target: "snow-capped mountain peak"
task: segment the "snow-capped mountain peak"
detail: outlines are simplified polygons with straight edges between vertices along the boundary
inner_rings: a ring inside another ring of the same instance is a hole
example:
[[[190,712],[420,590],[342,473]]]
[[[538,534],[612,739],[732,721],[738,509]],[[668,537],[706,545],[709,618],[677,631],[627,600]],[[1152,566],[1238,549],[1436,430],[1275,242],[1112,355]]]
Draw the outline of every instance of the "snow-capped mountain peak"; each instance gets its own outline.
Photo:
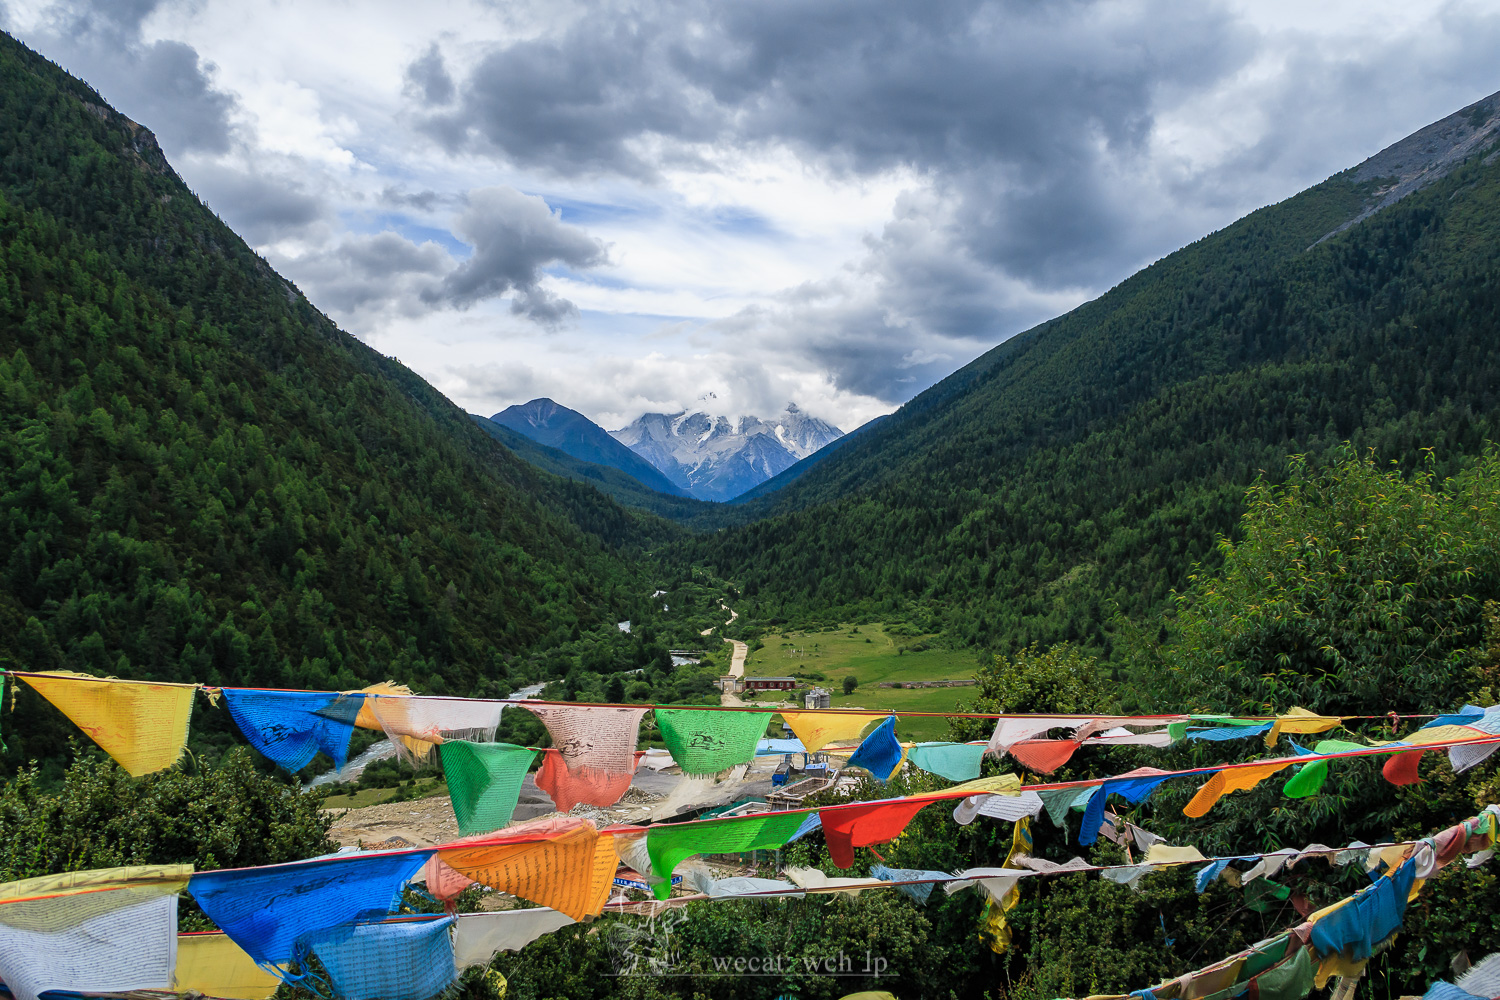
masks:
[[[614,438],[653,465],[676,484],[702,499],[726,501],[770,478],[844,434],[840,429],[800,410],[793,402],[782,414],[770,419],[749,415],[733,418],[701,412],[647,413],[622,429],[609,432]]]

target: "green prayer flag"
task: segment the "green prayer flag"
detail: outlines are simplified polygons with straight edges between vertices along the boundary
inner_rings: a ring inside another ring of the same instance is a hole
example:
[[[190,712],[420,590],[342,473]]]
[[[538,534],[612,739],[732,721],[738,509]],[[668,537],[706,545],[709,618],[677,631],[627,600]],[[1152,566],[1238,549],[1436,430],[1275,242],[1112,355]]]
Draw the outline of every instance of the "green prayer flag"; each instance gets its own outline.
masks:
[[[926,742],[917,744],[910,752],[909,760],[918,768],[954,781],[967,781],[976,779],[980,776],[983,756],[986,750],[986,745],[946,742]]]
[[[723,854],[781,847],[795,834],[812,809],[797,812],[754,815],[650,827],[647,837],[647,848],[654,874],[665,880],[653,888],[658,898],[666,899],[670,892],[670,877],[676,866],[687,858],[697,854]]]
[[[655,718],[663,740],[672,757],[685,774],[700,775],[717,773],[729,767],[748,762],[754,758],[758,742],[763,736],[771,718],[771,712],[735,712],[683,709],[656,709]]]
[[[440,745],[439,752],[454,811],[460,830],[465,834],[487,832],[506,826],[510,821],[518,800],[520,789],[537,751],[505,743],[475,743],[459,740],[448,740]]]
[[[1283,794],[1290,798],[1302,798],[1317,794],[1323,785],[1328,773],[1328,761],[1317,761],[1304,766],[1287,781],[1283,787]]]
[[[1273,908],[1276,904],[1286,900],[1292,892],[1290,888],[1273,882],[1269,879],[1261,878],[1245,884],[1244,893],[1247,907],[1257,912],[1264,913]]]
[[[1255,978],[1259,1000],[1299,1000],[1309,994],[1314,984],[1315,967],[1313,963],[1311,948],[1299,947],[1293,959]]]
[[[1240,974],[1245,979],[1253,978],[1281,962],[1286,956],[1290,940],[1288,934],[1281,937],[1257,944],[1254,951],[1248,956]]]
[[[1282,794],[1290,798],[1302,798],[1317,794],[1321,789],[1328,775],[1328,761],[1315,761],[1304,766],[1285,783]],[[1332,754],[1369,749],[1366,745],[1337,740],[1323,740],[1316,745],[1315,750],[1317,754]]]

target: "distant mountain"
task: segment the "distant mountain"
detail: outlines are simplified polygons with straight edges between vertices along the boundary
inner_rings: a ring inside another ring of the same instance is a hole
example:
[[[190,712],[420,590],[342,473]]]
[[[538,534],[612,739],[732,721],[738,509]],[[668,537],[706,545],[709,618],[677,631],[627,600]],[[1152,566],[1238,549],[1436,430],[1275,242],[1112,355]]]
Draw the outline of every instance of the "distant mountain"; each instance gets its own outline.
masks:
[[[613,438],[644,459],[693,496],[705,500],[728,501],[776,475],[844,435],[837,427],[805,413],[791,402],[781,416],[770,420],[752,416],[736,418],[714,417],[702,412],[669,414],[647,413],[622,429],[610,432]]]
[[[548,398],[537,398],[526,403],[511,406],[487,419],[512,430],[539,444],[556,449],[585,462],[611,467],[625,473],[650,489],[671,496],[688,497],[694,494],[670,480],[650,462],[639,456],[585,416]]]
[[[649,488],[634,477],[614,467],[586,461],[556,448],[541,444],[510,428],[478,415],[471,414],[473,422],[517,456],[538,469],[576,482],[589,484],[623,506],[657,515],[692,530],[714,530],[734,522],[730,511],[723,505],[698,500],[678,493],[669,494]],[[661,539],[669,536],[671,528],[655,532]]]

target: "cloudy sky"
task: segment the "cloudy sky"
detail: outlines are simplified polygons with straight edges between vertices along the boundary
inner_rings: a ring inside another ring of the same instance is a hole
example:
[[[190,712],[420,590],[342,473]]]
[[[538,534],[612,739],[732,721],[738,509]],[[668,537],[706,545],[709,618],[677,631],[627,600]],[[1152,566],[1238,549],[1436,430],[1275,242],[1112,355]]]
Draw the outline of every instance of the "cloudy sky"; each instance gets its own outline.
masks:
[[[380,2],[376,0],[9,0],[0,10],[6,29],[95,86],[114,106],[153,129],[182,176],[217,212],[346,329],[417,370],[469,411],[486,413],[545,394],[614,428],[649,410],[772,414],[791,401],[847,429],[893,408],[1003,339],[1100,293],[1145,264],[1263,204],[1284,198],[1500,87],[1500,9],[1492,2],[1246,0],[981,2],[957,0],[711,0]]]

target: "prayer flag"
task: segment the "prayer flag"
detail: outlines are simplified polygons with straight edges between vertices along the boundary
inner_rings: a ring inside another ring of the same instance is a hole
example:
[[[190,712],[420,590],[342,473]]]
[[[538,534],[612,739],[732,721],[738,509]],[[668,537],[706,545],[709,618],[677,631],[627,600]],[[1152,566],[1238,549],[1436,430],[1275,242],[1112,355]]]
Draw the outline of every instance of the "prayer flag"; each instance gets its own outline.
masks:
[[[631,786],[634,776],[634,765],[629,770],[619,771],[595,768],[589,765],[569,766],[560,753],[549,750],[544,752],[542,765],[536,774],[535,782],[538,788],[548,794],[559,811],[569,811],[577,804],[584,803],[605,808],[617,802]]]
[[[896,716],[890,715],[865,738],[848,761],[848,766],[861,767],[867,770],[879,781],[886,782],[897,772],[905,758],[905,751],[895,734]]]
[[[1284,761],[1251,767],[1231,767],[1214,773],[1199,789],[1183,810],[1184,814],[1192,818],[1201,818],[1226,794],[1235,791],[1252,789],[1267,777],[1289,766],[1289,762]]]
[[[439,748],[445,777],[460,830],[466,835],[505,827],[510,822],[527,772],[537,751],[504,743],[473,743],[462,740],[447,740]]]
[[[314,954],[326,971],[335,995],[342,1000],[428,1000],[446,990],[458,977],[451,931],[453,916],[434,919],[398,920],[339,925],[305,935],[297,942],[300,955]]]
[[[175,990],[180,993],[196,991],[207,996],[229,1000],[268,1000],[282,983],[280,978],[262,968],[228,936],[222,933],[179,934],[177,946],[176,979]]]
[[[1323,732],[1338,727],[1342,721],[1341,717],[1320,716],[1301,707],[1295,707],[1275,720],[1265,737],[1266,747],[1274,747],[1283,733],[1308,734]]]
[[[581,802],[604,808],[615,804],[629,787],[636,768],[639,724],[647,709],[609,706],[526,706],[527,710],[538,716],[550,732],[554,751],[547,754],[537,778],[537,785],[552,797],[559,810],[566,811]]]
[[[537,938],[577,922],[573,918],[547,907],[525,909],[461,914],[456,919],[454,948],[455,964],[460,970],[475,965],[487,965],[499,951],[518,951]]]
[[[613,834],[601,835],[591,822],[580,818],[561,817],[514,825],[492,838],[475,838],[476,842],[439,848],[438,857],[455,871],[487,886],[554,909],[578,920],[601,913],[607,900],[618,861]]]
[[[1068,761],[1081,744],[1078,740],[1028,740],[1017,742],[1010,747],[1010,753],[1018,761],[1030,769],[1039,773],[1050,774]]]
[[[899,836],[916,814],[935,800],[929,798],[908,798],[821,809],[819,813],[830,856],[839,868],[848,868],[854,864],[854,849],[887,842]]]
[[[1088,800],[1080,830],[1079,843],[1085,847],[1095,842],[1103,822],[1106,800],[1110,794],[1118,794],[1135,804],[1147,799],[1157,786],[1175,775],[1153,768],[1143,767],[1103,782],[1099,792]]]
[[[1326,780],[1330,762],[1326,760],[1318,760],[1302,766],[1301,770],[1290,778],[1283,787],[1283,795],[1289,798],[1297,798],[1308,797],[1319,792]],[[1364,745],[1344,741],[1332,740],[1319,741],[1314,751],[1305,751],[1293,744],[1299,753],[1332,754],[1367,749]]]
[[[757,744],[768,726],[771,712],[735,712],[682,709],[656,709],[655,715],[656,722],[668,749],[685,774],[701,775],[717,773],[732,766],[750,762],[754,757]]]
[[[180,758],[186,743],[193,699],[198,687],[191,684],[152,683],[96,678],[69,672],[50,672],[38,675],[19,675],[24,681],[55,706],[134,777],[168,768]]]
[[[876,864],[871,867],[871,875],[880,880],[899,883],[912,882],[917,884],[903,885],[899,884],[895,886],[898,891],[910,897],[920,904],[926,905],[934,887],[953,878],[948,873],[935,871],[911,869],[892,869],[883,864]]]
[[[155,865],[75,872],[37,877],[0,885],[0,976],[17,1000],[36,1000],[43,991],[125,992],[135,990],[171,990],[175,966],[177,897],[192,872],[192,865]]]
[[[500,702],[467,699],[418,696],[367,695],[365,706],[397,748],[399,754],[410,763],[417,765],[430,761],[433,746],[452,740],[462,740],[472,743],[489,743],[494,741],[503,706]]]
[[[879,878],[869,879],[829,876],[819,869],[803,867],[792,867],[785,870],[785,874],[797,887],[808,890],[832,890],[831,894],[857,896],[865,890],[884,886],[885,882]]]
[[[1021,717],[1017,718],[1002,718],[998,720],[987,747],[988,752],[1001,756],[1008,752],[1015,743],[1033,738],[1052,729],[1066,727],[1076,729],[1082,720],[1076,717]]]
[[[402,886],[420,870],[432,852],[409,851],[329,856],[276,865],[195,873],[187,889],[206,914],[258,963],[285,963],[294,957],[296,940],[305,934],[389,910]]]
[[[1401,786],[1419,783],[1419,767],[1424,751],[1419,749],[1391,755],[1382,767],[1382,776],[1393,785]]]
[[[333,759],[336,769],[343,766],[356,719],[365,697],[362,693],[301,692],[235,688],[224,688],[223,695],[234,721],[248,741],[261,753],[290,771],[296,772],[307,766],[320,750]]]
[[[883,713],[875,713],[786,711],[782,713],[783,719],[796,735],[808,752],[816,752],[832,742],[857,739],[870,724],[880,718]]]
[[[748,816],[652,826],[647,833],[648,852],[654,874],[668,880],[678,864],[690,856],[701,854],[725,854],[777,848],[785,844],[799,829],[806,815],[805,811],[787,813],[753,814]],[[654,887],[657,898],[666,899],[670,887],[664,882]]]
[[[954,781],[964,781],[978,778],[981,772],[982,759],[986,751],[985,745],[947,742],[920,742],[909,751],[909,759],[913,765],[923,770]]]

